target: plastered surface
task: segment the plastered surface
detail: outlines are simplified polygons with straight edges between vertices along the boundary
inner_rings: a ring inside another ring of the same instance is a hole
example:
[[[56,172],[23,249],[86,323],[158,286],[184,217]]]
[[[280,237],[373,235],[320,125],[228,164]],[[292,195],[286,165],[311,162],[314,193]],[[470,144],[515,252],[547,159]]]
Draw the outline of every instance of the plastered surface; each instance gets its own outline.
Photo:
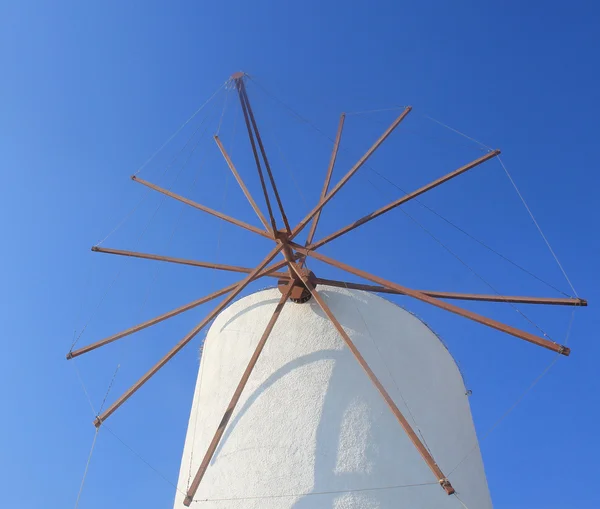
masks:
[[[223,509],[359,509],[459,509],[463,507],[455,496],[447,496],[378,393],[313,298],[306,304],[287,303],[258,361],[193,502],[192,508]],[[492,507],[482,462],[477,442],[463,380],[451,355],[432,331],[416,317],[381,297],[366,292],[319,286],[321,294],[409,422],[422,438],[468,509],[488,509]],[[219,315],[207,333],[183,453],[178,488],[185,493],[199,465],[227,405],[281,294],[274,289],[261,291],[237,301]],[[182,509],[184,496],[177,492],[174,508]],[[470,455],[453,474],[447,474],[471,451]]]

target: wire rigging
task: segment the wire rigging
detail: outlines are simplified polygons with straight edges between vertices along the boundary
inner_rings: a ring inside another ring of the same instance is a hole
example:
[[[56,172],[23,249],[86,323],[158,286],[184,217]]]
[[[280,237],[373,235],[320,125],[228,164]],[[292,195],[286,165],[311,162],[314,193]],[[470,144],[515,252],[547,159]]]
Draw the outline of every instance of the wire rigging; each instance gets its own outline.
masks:
[[[75,339],[70,348],[71,352],[83,335],[89,324],[96,315],[98,311],[113,287],[119,278],[124,269],[129,263],[130,259],[128,258],[111,281],[109,285],[92,311],[90,316],[80,332]],[[167,198],[163,196],[151,216],[146,223],[141,233],[135,241],[134,246],[137,246],[147,231],[151,223]],[[170,190],[178,179],[190,158],[193,154],[202,140],[202,138],[208,129],[205,128],[192,150],[180,168],[174,180],[169,187]],[[163,172],[163,177],[168,172],[172,165],[192,139],[197,133],[208,118],[208,115],[202,119],[199,125],[187,141],[183,148],[179,152]],[[101,241],[102,242],[107,239],[116,229]],[[140,201],[136,207],[142,202]]]
[[[560,354],[556,354],[551,361],[524,391],[519,395],[515,401],[494,423],[483,436],[479,442],[479,443],[488,438],[493,431],[506,419],[533,389],[548,373],[558,361]],[[448,474],[449,476],[460,467],[473,452],[479,448],[479,444],[475,444],[473,447],[458,463]],[[571,332],[575,310],[575,308],[573,308],[565,336],[564,344],[567,345],[569,341]]]
[[[498,155],[498,159],[502,167],[508,178],[522,202],[532,220],[545,243],[558,266],[572,290],[575,296],[579,298],[579,296],[553,249],[534,216],[530,208],[527,204],[524,198],[501,158]]]
[[[400,208],[401,212],[406,216],[414,223],[418,226],[437,243],[472,273],[492,290],[495,294],[500,296],[501,294],[495,287],[458,255],[421,223],[413,216],[407,212],[404,208]],[[538,329],[544,336],[550,339],[551,338],[540,326],[523,312],[513,303],[507,302],[513,309],[532,325]],[[367,179],[370,184],[381,194],[383,194],[373,183],[370,179]]]
[[[567,274],[535,217],[511,175],[503,162],[501,157],[498,155],[498,160],[505,173],[533,222],[562,273],[573,292],[576,297],[579,297]],[[456,129],[449,126],[429,116],[425,115],[425,117],[442,126],[489,150],[493,150],[490,147]]]
[[[214,92],[208,100],[204,103],[182,124],[166,141],[158,150],[154,152],[146,162],[136,171],[134,175],[138,175],[154,158],[157,154],[161,152],[181,131],[185,126],[195,118],[197,114],[201,112],[216,96],[227,84],[229,80],[227,80]]]
[[[505,261],[542,283],[565,296],[570,297],[569,295],[555,286],[541,278],[522,266],[491,247],[451,221],[416,197],[414,201],[472,240],[476,242]],[[330,142],[334,143],[336,141],[309,120],[303,117],[291,107],[268,90],[254,78],[251,78],[256,85],[266,94],[281,105],[290,112],[300,121],[308,125]],[[474,139],[455,129],[450,127],[431,117],[425,116],[427,118],[453,131],[487,150],[491,149],[484,144]],[[363,165],[368,168],[377,175],[382,178],[405,194],[408,194],[402,188],[376,170],[367,162]],[[339,148],[343,153],[350,154],[347,149],[342,146]]]

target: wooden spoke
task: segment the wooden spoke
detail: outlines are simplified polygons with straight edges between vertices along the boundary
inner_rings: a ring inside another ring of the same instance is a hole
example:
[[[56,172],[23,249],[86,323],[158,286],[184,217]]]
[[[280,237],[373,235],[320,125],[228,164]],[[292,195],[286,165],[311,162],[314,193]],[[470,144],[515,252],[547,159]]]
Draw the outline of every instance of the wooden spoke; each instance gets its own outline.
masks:
[[[439,467],[430,453],[418,437],[408,422],[391,397],[367,363],[351,339],[318,292],[307,277],[297,270],[295,264],[290,264],[296,273],[303,281],[305,285],[309,290],[314,298],[337,330],[352,353],[375,387],[379,392],[411,441],[446,492],[449,496],[455,491]]]
[[[152,254],[122,250],[93,246],[92,251],[123,256],[162,261],[173,263],[212,269],[242,273],[250,273],[254,270],[251,268],[206,262]],[[266,275],[273,277],[282,278],[288,277],[288,274],[283,272],[270,272]]]
[[[289,284],[276,307],[272,316],[266,327],[265,331],[260,339],[252,356],[241,378],[218,426],[192,482],[187,492],[184,502],[184,506],[189,506],[192,502],[204,475],[216,450],[248,380],[262,352],[268,338],[284,306],[290,295],[292,288],[292,284]]]
[[[122,338],[154,325],[207,302],[234,290],[238,283],[235,283],[209,295],[177,308],[109,337],[68,353],[66,358],[71,359],[94,350]],[[272,272],[288,263],[284,260],[260,272],[255,279],[265,276],[277,274],[281,274],[280,278],[289,279],[289,275],[285,273]]]
[[[260,134],[249,99],[243,80],[240,80],[240,90],[245,100],[246,106],[262,156],[270,181],[273,190],[275,195],[282,218],[288,234],[292,232],[286,215],[283,206],[272,172]]]
[[[267,231],[271,228],[270,227],[266,219],[260,210],[235,167],[230,157],[226,151],[222,143],[217,135],[215,135],[214,138],[218,146],[230,169],[243,192],[259,219],[264,226]]]
[[[199,299],[142,323],[109,337],[68,353],[66,359],[71,359],[94,350],[127,336],[168,319],[186,311],[194,308],[209,301],[225,294],[233,290],[237,286],[237,282],[220,290],[200,299]]]
[[[558,298],[514,296],[489,295],[431,291],[425,290],[416,290],[431,297],[446,299],[468,300],[475,301],[498,302],[532,304],[556,305],[575,306],[587,306],[587,301],[579,298]],[[381,286],[353,283],[321,278],[317,278],[317,284],[326,285],[344,288],[355,289],[379,293],[395,294],[406,295],[402,292]]]
[[[258,234],[269,239],[273,239],[273,236],[268,232],[249,224],[231,217],[188,199],[160,187],[135,176],[132,176],[132,180],[168,196],[207,213],[240,227]]]
[[[269,217],[272,227],[273,232],[277,232],[277,225],[273,213],[261,165],[260,160],[256,146],[245,99],[242,91],[244,75],[243,75],[235,79],[238,95],[242,109],[247,130],[257,169],[269,215]]]
[[[95,419],[94,424],[97,427],[112,414],[155,374],[184,347],[211,321],[252,281],[253,281],[258,273],[284,248],[281,244],[274,248],[260,264],[244,279],[240,282],[222,302],[218,305],[195,327],[144,375],[109,407]]]
[[[343,127],[345,119],[345,115],[343,112],[340,119],[336,136],[327,172],[323,188],[321,193],[320,200],[324,199],[327,193],[331,179],[333,170],[336,160],[340,142]],[[322,210],[321,208],[313,218],[311,226],[305,244],[309,246],[312,242],[315,234]]]
[[[394,121],[388,128],[371,147],[334,187],[307,215],[293,230],[290,239],[295,237],[327,203],[331,200],[350,179],[362,166],[393,131],[404,119],[412,109],[409,105]]]
[[[299,252],[356,275],[422,301],[470,319],[474,321],[514,336],[537,345],[562,354],[568,356],[571,350],[564,346],[499,322],[427,295],[419,291],[410,289],[353,267],[301,246],[295,243],[291,243],[292,248]]]
[[[395,208],[448,181],[483,163],[484,162],[500,154],[500,150],[494,150],[464,166],[422,187],[417,190],[402,197],[379,209],[335,232],[308,246],[311,249],[315,249],[364,224]]]

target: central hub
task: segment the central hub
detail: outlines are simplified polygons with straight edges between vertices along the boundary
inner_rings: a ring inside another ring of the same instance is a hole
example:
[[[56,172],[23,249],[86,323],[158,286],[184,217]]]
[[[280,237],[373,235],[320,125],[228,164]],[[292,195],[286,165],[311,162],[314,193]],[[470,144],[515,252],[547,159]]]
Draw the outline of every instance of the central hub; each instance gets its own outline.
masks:
[[[300,278],[297,277],[292,280],[293,287],[289,299],[296,303],[304,303],[310,300],[311,296],[311,292]],[[313,272],[304,267],[298,269],[302,276],[306,277],[311,284],[316,288],[316,278]],[[282,279],[278,281],[278,288],[282,294],[285,292],[290,282],[291,281]]]

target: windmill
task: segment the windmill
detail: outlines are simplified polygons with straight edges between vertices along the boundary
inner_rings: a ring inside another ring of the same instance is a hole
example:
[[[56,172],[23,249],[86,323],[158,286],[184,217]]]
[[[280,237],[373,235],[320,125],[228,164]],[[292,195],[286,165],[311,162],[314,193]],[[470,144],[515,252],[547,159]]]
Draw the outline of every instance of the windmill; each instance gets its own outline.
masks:
[[[208,472],[252,374],[270,338],[276,333],[281,337],[294,337],[304,328],[319,327],[315,318],[307,315],[307,305],[320,310],[320,318],[326,321],[345,345],[346,352],[364,372],[362,381],[381,398],[396,426],[394,432],[410,443],[431,474],[431,480],[443,494],[454,495],[462,488],[453,485],[442,464],[417,428],[410,408],[389,384],[382,381],[382,369],[374,369],[356,337],[343,322],[351,323],[351,313],[338,305],[340,299],[354,299],[361,292],[405,295],[565,356],[570,354],[569,348],[547,339],[494,320],[451,303],[456,300],[572,306],[586,306],[588,302],[579,298],[556,298],[490,295],[418,290],[404,286],[325,255],[318,251],[321,247],[437,187],[498,156],[501,151],[493,150],[449,173],[401,197],[325,237],[314,240],[322,210],[358,171],[411,112],[411,107],[406,107],[365,153],[334,186],[331,182],[346,116],[341,116],[319,201],[297,225],[292,226],[289,222],[246,89],[244,73],[234,73],[228,82],[235,90],[239,99],[267,211],[264,215],[218,136],[214,139],[234,177],[262,225],[258,227],[222,213],[135,176],[132,180],[157,192],[272,241],[274,246],[259,264],[252,268],[227,265],[95,246],[92,251],[137,258],[141,258],[247,274],[241,281],[114,335],[68,353],[66,359],[72,359],[220,297],[225,298],[134,384],[94,419],[97,429],[123,404],[209,324],[215,321],[209,333],[210,349],[219,348],[219,331],[212,332],[217,322],[232,319],[232,312],[252,315],[244,322],[249,328],[252,321],[267,321],[264,329],[253,336],[252,353],[234,389],[210,439],[182,500],[185,507],[196,503],[196,496]],[[455,366],[450,356],[439,348],[437,337],[406,316],[397,317],[397,311],[385,308],[386,304],[369,300],[370,311],[385,321],[397,322],[397,327],[410,329],[428,345],[427,353],[440,361],[431,372],[451,373]],[[270,301],[273,291],[242,304],[234,301],[251,282],[264,277],[275,278],[280,296],[274,310],[266,320],[261,312],[250,311],[253,305]],[[312,272],[306,264],[310,258],[368,281],[364,284],[325,278]],[[455,382],[452,396],[444,395],[439,385],[445,382],[442,378],[427,397],[431,398],[464,396],[464,386],[449,375]],[[468,403],[460,402],[463,417],[456,422],[454,431],[459,432],[461,426],[471,426]],[[376,316],[363,317],[366,329],[378,328]],[[284,330],[276,327],[283,314],[287,316]],[[404,334],[404,345],[415,340],[411,334]],[[308,229],[306,240],[301,244],[297,237]],[[233,482],[231,477],[220,480],[221,484]],[[477,480],[480,489],[485,476]],[[272,263],[280,255],[283,260]],[[265,423],[271,417],[264,414]]]

